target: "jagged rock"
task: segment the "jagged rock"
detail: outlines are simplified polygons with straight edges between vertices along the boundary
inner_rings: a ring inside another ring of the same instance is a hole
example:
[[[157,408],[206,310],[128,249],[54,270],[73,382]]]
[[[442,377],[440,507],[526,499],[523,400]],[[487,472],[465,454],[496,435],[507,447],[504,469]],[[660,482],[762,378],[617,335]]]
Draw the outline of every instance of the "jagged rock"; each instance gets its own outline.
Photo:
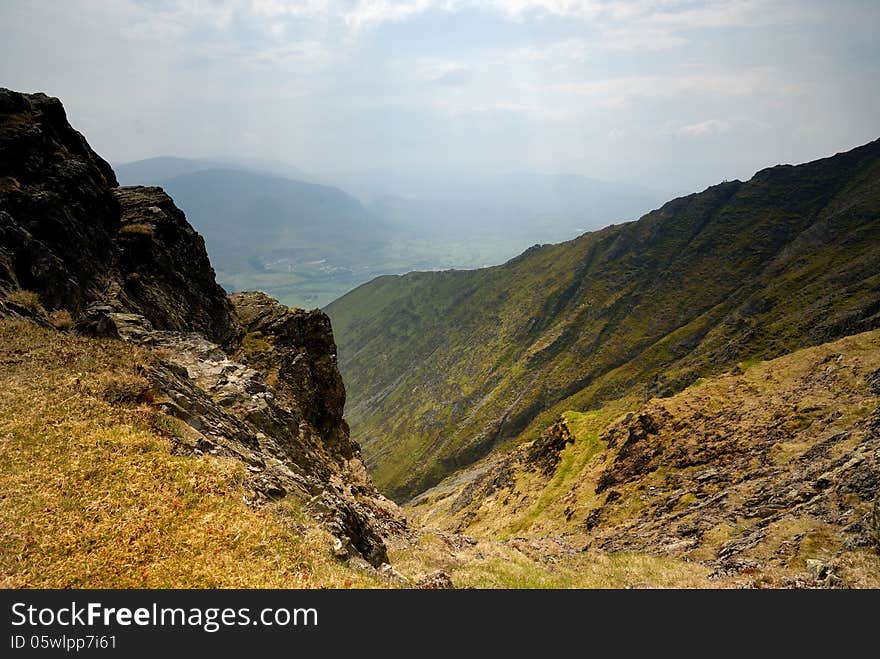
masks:
[[[423,576],[416,582],[416,587],[420,589],[454,589],[455,587],[449,574],[442,570],[438,570]]]
[[[409,580],[403,575],[387,563],[383,563],[378,569],[379,575],[387,581],[403,585],[410,585]]]
[[[334,538],[333,552],[334,556],[341,559],[345,559],[349,557],[349,552],[342,540],[338,538]]]
[[[550,475],[555,471],[560,459],[560,454],[567,445],[574,442],[575,438],[571,433],[563,416],[551,426],[541,433],[540,437],[530,445],[525,455],[525,460],[536,469],[540,470],[546,475]]]
[[[374,490],[361,465],[353,484],[347,479],[351,468],[349,461],[329,450],[320,431],[309,424],[297,411],[302,408],[287,391],[283,394],[267,384],[262,373],[230,358],[222,349],[199,334],[155,330],[144,316],[109,312],[100,308],[92,316],[101,318],[109,335],[152,349],[157,358],[148,375],[154,385],[153,402],[166,414],[187,424],[185,432],[172,433],[179,452],[208,453],[237,459],[249,465],[247,484],[253,494],[248,500],[255,505],[290,495],[302,499],[319,520],[338,537],[347,556],[361,555],[375,567],[388,560],[382,535],[400,531],[405,525],[396,507]],[[347,435],[347,427],[339,432]]]
[[[395,505],[375,490],[343,418],[345,390],[336,365],[336,349],[328,317],[318,311],[290,310],[261,293],[239,294],[230,300],[216,281],[203,241],[168,195],[156,187],[119,188],[111,167],[91,150],[84,138],[69,125],[59,100],[40,94],[21,94],[0,88],[0,314],[27,315],[46,323],[46,311],[67,310],[75,319],[78,332],[132,342],[152,351],[153,359],[145,371],[153,387],[148,399],[163,413],[161,430],[172,440],[174,452],[235,458],[247,466],[246,501],[255,506],[286,496],[299,497],[341,544],[346,556],[378,566],[388,561],[383,536],[406,532],[405,520]]]
[[[654,460],[660,452],[657,444],[648,440],[652,436],[656,436],[672,416],[662,407],[656,405],[637,414],[627,414],[623,420],[608,429],[603,437],[609,448],[619,448],[613,464],[604,472],[597,483],[596,492],[598,494],[614,485],[627,482],[657,468],[657,464]]]
[[[375,574],[376,568],[366,561],[357,555],[355,555],[348,558],[347,561],[348,566],[352,568]]]
[[[806,559],[806,566],[811,577],[816,581],[824,580],[829,575],[829,568],[826,562],[816,559]]]
[[[236,316],[248,333],[237,355],[244,361],[263,371],[266,376],[276,381],[277,391],[296,404],[301,415],[312,425],[322,430],[333,443],[331,450],[348,460],[359,454],[359,448],[349,439],[347,424],[342,420],[345,401],[345,388],[336,365],[336,349],[329,318],[320,310],[289,309],[262,292],[235,293],[230,296]]]
[[[142,314],[158,329],[201,332],[211,340],[226,344],[240,331],[222,288],[217,284],[203,242],[173,202],[160,188],[119,188],[112,169],[69,124],[59,100],[42,94],[23,94],[0,88],[0,259],[0,299],[19,289],[35,292],[45,310],[68,310],[76,319],[91,305],[108,305],[113,311]],[[81,326],[91,328],[91,321],[84,320]]]
[[[870,374],[867,378],[867,382],[871,392],[880,397],[880,369],[877,369]]]

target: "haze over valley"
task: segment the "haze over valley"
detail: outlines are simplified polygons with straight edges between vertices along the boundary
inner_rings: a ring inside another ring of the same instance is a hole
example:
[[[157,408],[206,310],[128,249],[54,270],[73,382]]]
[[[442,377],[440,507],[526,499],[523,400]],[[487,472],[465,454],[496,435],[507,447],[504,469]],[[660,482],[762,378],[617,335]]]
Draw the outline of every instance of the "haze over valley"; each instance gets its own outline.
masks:
[[[283,164],[159,157],[115,166],[121,183],[128,185],[159,185],[170,193],[204,237],[222,285],[229,291],[265,290],[289,306],[322,307],[361,284],[381,275],[449,269],[470,269],[503,263],[535,243],[558,242],[610,223],[634,219],[661,202],[664,196],[636,185],[613,184],[572,175],[519,174],[484,178],[434,177],[427,181],[395,180],[389,185],[368,177],[345,177],[361,194],[361,200],[306,173]]]
[[[880,588],[880,3],[855,0],[245,0],[37,0],[0,3],[0,415],[0,585],[12,588],[503,588]],[[407,615],[435,622],[428,605],[407,608]]]

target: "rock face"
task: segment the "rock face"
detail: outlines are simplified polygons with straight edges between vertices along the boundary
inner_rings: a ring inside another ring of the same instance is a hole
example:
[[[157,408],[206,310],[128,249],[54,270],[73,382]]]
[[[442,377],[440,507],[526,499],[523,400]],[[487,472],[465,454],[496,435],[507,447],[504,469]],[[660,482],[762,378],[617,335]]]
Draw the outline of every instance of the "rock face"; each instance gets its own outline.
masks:
[[[21,315],[45,322],[51,312],[68,311],[81,333],[113,337],[153,350],[150,399],[167,417],[167,431],[177,453],[222,455],[247,464],[249,503],[256,505],[285,496],[296,496],[337,538],[336,556],[380,566],[388,561],[384,537],[405,532],[405,523],[395,504],[378,494],[369,478],[343,416],[345,389],[336,365],[336,348],[329,319],[319,311],[290,310],[260,292],[227,296],[217,283],[202,240],[169,196],[157,187],[118,187],[112,170],[68,124],[60,101],[41,94],[27,95],[0,89],[0,315]]]
[[[280,391],[296,404],[298,412],[313,425],[326,433],[332,433],[335,452],[350,459],[357,449],[348,438],[348,429],[343,419],[346,391],[336,364],[336,349],[329,318],[320,310],[289,309],[262,292],[236,293],[230,296],[237,317],[246,332],[239,354],[247,361],[264,371]]]
[[[170,198],[158,188],[119,188],[111,167],[91,149],[85,139],[69,125],[61,101],[42,94],[23,94],[0,88],[0,311],[39,314],[35,304],[29,309],[2,301],[17,289],[34,292],[45,311],[67,310],[78,320],[91,304],[109,305],[114,311],[139,313],[160,329],[201,332],[212,340],[223,343],[233,340],[239,331],[224,291],[217,284],[202,241]]]
[[[572,443],[576,440],[571,433],[564,418],[560,418],[557,422],[542,433],[539,438],[528,447],[525,454],[525,462],[538,469],[546,475],[552,475],[555,471],[560,460],[560,454],[568,444]]]

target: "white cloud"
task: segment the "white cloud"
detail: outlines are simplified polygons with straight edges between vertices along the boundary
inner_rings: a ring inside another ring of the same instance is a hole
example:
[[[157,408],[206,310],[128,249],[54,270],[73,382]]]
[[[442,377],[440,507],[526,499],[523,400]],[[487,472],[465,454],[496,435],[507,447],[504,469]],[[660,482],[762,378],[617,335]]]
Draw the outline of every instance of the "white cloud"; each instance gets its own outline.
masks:
[[[374,27],[389,22],[400,22],[431,10],[456,11],[462,3],[451,0],[444,1],[436,0],[359,0],[353,8],[343,11],[341,15],[343,22],[355,32]]]
[[[628,76],[583,82],[566,82],[551,86],[551,90],[566,96],[573,96],[598,107],[620,107],[633,102],[668,99],[687,94],[703,94],[716,97],[748,95],[781,88],[772,71],[763,68],[725,73],[676,74],[644,76]]]
[[[607,138],[611,141],[618,142],[624,140],[627,136],[627,130],[619,127],[615,127],[608,131]]]
[[[444,61],[428,60],[417,65],[415,75],[416,79],[425,82],[437,82],[450,79],[453,77],[461,78],[469,73],[469,67],[459,62],[451,61]]]
[[[554,61],[582,61],[587,59],[596,45],[584,39],[565,39],[540,46],[535,45],[524,48],[516,48],[507,52],[500,60],[512,62],[522,61],[531,62]]]
[[[657,133],[662,136],[684,137],[697,139],[714,137],[726,135],[734,132],[741,133],[748,131],[753,133],[771,128],[765,123],[751,118],[739,118],[729,119],[712,118],[696,122],[688,121],[669,121],[664,123]]]
[[[625,27],[610,29],[604,32],[599,47],[610,50],[655,51],[664,50],[685,45],[689,41],[684,37],[673,32],[673,31],[645,26],[629,26]]]
[[[673,136],[680,136],[696,138],[700,138],[723,135],[729,133],[733,129],[733,125],[730,121],[719,119],[708,119],[695,123],[673,122],[667,122],[660,130],[660,135]]]

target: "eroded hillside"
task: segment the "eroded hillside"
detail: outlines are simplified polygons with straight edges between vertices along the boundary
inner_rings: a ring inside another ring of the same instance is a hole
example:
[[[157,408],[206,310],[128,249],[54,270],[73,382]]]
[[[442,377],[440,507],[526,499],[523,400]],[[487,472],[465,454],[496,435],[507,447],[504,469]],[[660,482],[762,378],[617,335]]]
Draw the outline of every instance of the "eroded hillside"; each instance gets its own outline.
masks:
[[[758,172],[749,182],[730,181],[670,202],[636,222],[610,227],[563,244],[535,247],[502,266],[478,271],[453,271],[378,278],[328,306],[340,348],[340,366],[349,390],[348,418],[381,489],[402,501],[504,444],[534,439],[565,410],[594,408],[628,394],[643,397],[676,393],[699,378],[717,374],[741,360],[767,358],[880,326],[880,140],[833,157],[798,166],[778,166]]]
[[[733,373],[694,384],[675,396],[642,402],[626,398],[589,412],[567,412],[535,441],[508,452],[495,454],[421,495],[412,504],[411,516],[422,526],[487,539],[499,539],[544,560],[591,552],[601,555],[647,554],[704,565],[713,578],[731,578],[747,585],[880,586],[880,499],[880,331],[873,330],[769,361],[741,363]]]

